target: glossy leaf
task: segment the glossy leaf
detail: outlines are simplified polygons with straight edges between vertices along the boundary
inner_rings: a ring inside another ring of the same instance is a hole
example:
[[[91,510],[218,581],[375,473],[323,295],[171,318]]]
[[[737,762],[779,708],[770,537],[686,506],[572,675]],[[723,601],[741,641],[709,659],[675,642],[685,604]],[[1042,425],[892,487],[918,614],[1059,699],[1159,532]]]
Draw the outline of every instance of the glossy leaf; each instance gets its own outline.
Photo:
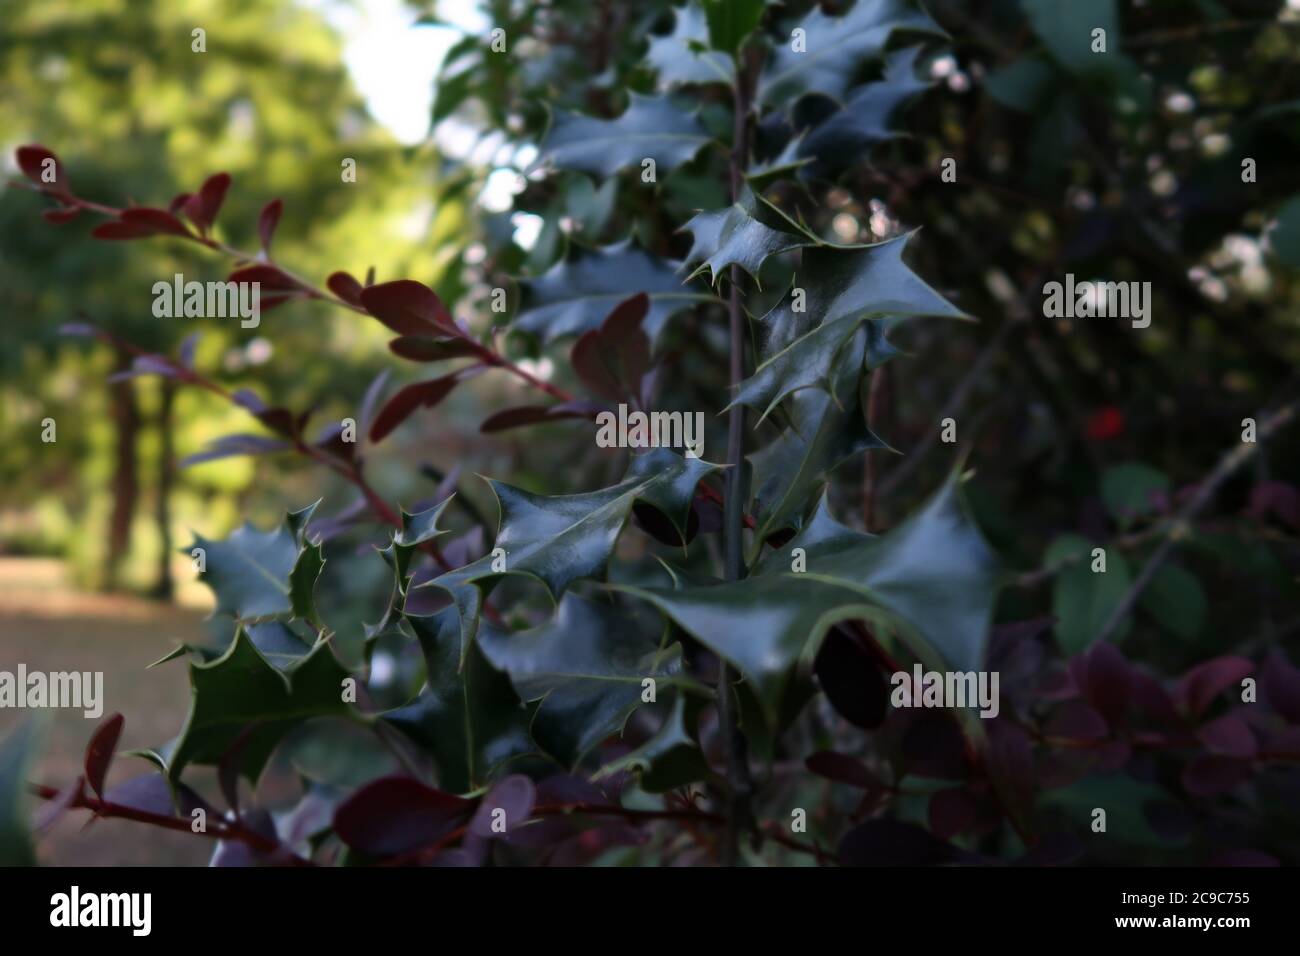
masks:
[[[679,312],[712,299],[708,292],[683,281],[679,271],[681,263],[658,258],[637,247],[630,241],[593,249],[572,244],[567,256],[540,277],[519,281],[523,291],[523,307],[514,323],[514,328],[540,336],[546,343],[563,336],[578,335],[600,326],[615,306],[632,296],[645,292],[651,302],[643,326],[652,341],[657,339],[668,319]]]
[[[494,545],[504,551],[505,571],[493,570],[498,559],[491,553],[463,568],[439,576],[421,587],[439,587],[451,593],[461,614],[464,647],[466,652],[476,630],[484,588],[502,574],[523,574],[541,581],[556,600],[577,579],[602,577],[617,540],[635,502],[642,501],[662,512],[684,533],[697,483],[719,467],[699,459],[682,457],[663,447],[633,457],[624,480],[612,487],[593,492],[555,497],[535,495],[498,481],[489,481],[501,508],[501,526]]]
[[[687,265],[696,267],[690,278],[708,271],[716,284],[731,265],[738,265],[757,280],[764,262],[771,256],[799,248],[821,244],[817,238],[771,203],[756,194],[747,185],[736,203],[727,209],[699,213],[682,227],[693,234],[692,247],[685,260]]]
[[[625,771],[635,775],[641,788],[649,793],[662,793],[705,779],[710,769],[699,746],[697,724],[701,703],[699,699],[678,693],[673,699],[663,723],[652,737],[639,747],[602,768],[597,777],[608,777]]]
[[[196,548],[202,548],[205,568],[199,572],[200,579],[212,589],[217,599],[217,612],[228,614],[241,621],[275,617],[315,617],[312,590],[324,563],[320,548],[306,541],[305,526],[316,508],[315,504],[301,511],[289,513],[281,527],[263,533],[247,522],[224,540],[209,540],[197,534],[191,546],[181,551],[188,556]]]
[[[902,105],[930,86],[930,81],[919,79],[916,74],[916,64],[921,48],[913,47],[892,53],[886,61],[882,78],[852,91],[842,109],[814,127],[800,142],[797,149],[797,156],[815,160],[814,168],[820,170],[837,170],[864,160],[873,146],[901,135],[890,123]]]
[[[216,765],[236,740],[243,736],[239,771],[254,783],[274,747],[287,732],[311,716],[352,714],[352,707],[343,701],[343,680],[349,675],[333,655],[328,641],[318,641],[302,659],[278,669],[254,644],[245,628],[240,627],[226,653],[207,663],[190,663],[191,701],[185,724],[167,766],[168,777],[175,782],[189,763]]]
[[[527,733],[532,709],[523,707],[506,676],[491,667],[477,648],[470,648],[462,660],[461,627],[456,608],[449,607],[432,616],[405,618],[420,643],[426,663],[427,683],[412,703],[384,713],[382,719],[403,731],[432,754],[442,788],[463,793],[488,781],[497,768],[537,750]]]
[[[641,169],[645,160],[654,159],[657,175],[661,175],[692,159],[710,139],[708,132],[697,117],[666,98],[630,93],[628,109],[618,118],[609,120],[556,110],[550,129],[540,145],[540,162],[549,162],[558,168],[575,170],[603,178],[630,167]]]
[[[692,1],[675,9],[674,27],[671,34],[651,37],[645,61],[658,73],[658,82],[661,89],[669,89],[677,86],[716,83],[731,84],[734,80],[735,65],[733,59],[725,53],[709,47],[709,30],[704,11],[697,0]]]
[[[667,688],[681,668],[681,648],[676,643],[667,648],[638,634],[635,624],[605,603],[595,603],[567,592],[552,619],[528,630],[511,632],[484,622],[478,633],[478,645],[490,665],[508,674],[518,696],[525,701],[540,701],[530,732],[541,748],[566,767],[573,767],[589,750],[609,736],[620,733],[630,714],[642,701],[644,679],[655,679],[657,687]]]
[[[790,107],[798,97],[811,93],[818,93],[841,101],[863,63],[879,55],[895,32],[905,30],[942,36],[942,30],[911,0],[858,0],[843,17],[827,16],[818,5],[786,33],[786,39],[775,47],[759,84],[758,100],[767,107]],[[803,30],[803,50],[796,49],[792,29]]]
[[[918,513],[885,536],[876,537],[853,531],[833,519],[824,502],[810,523],[785,545],[765,556],[748,579],[711,586],[685,586],[675,590],[628,587],[624,589],[647,600],[731,664],[752,684],[770,722],[775,720],[795,664],[814,658],[829,627],[838,621],[862,617],[898,625],[898,635],[919,656],[946,670],[982,670],[998,574],[996,558],[960,505],[956,480],[950,480]],[[807,571],[792,571],[793,548],[803,548]]]

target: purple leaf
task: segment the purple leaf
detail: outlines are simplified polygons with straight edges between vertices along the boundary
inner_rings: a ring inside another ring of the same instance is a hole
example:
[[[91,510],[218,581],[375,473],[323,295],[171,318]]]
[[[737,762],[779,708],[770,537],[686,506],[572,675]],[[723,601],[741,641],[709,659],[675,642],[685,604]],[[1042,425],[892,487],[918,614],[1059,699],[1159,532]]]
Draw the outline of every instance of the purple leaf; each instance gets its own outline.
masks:
[[[468,377],[467,371],[482,371],[477,366],[467,370],[463,370],[431,380],[404,387],[394,394],[375,417],[369,435],[371,442],[379,442],[400,425],[417,409],[434,407],[449,395],[459,383]]]
[[[974,823],[978,814],[978,808],[974,800],[965,788],[958,787],[938,791],[931,798],[928,809],[928,820],[930,827],[939,838],[948,839],[958,836]]]
[[[124,717],[119,713],[114,713],[99,724],[91,738],[85,751],[84,764],[86,779],[94,793],[102,798],[104,781],[115,752],[124,724]]]
[[[1293,667],[1285,655],[1279,650],[1273,650],[1264,661],[1259,680],[1261,690],[1267,703],[1291,724],[1300,724],[1300,669]]]
[[[359,789],[337,808],[332,825],[338,836],[349,846],[375,856],[397,855],[432,844],[454,831],[469,818],[474,808],[474,802],[430,787],[410,777],[388,776],[374,781]]]
[[[805,765],[810,772],[830,780],[868,791],[878,791],[887,789],[860,760],[849,755],[833,751],[819,751],[806,758]]]
[[[1214,797],[1231,791],[1248,778],[1250,774],[1250,763],[1229,757],[1216,755],[1203,755],[1195,758],[1185,767],[1182,776],[1182,783],[1187,792],[1195,796],[1206,797]]]
[[[262,247],[269,255],[270,248],[274,234],[281,216],[283,204],[281,199],[277,198],[267,203],[263,208],[259,216],[258,227],[259,236]]]
[[[389,328],[400,335],[422,336],[449,335],[457,337],[460,333],[445,305],[431,289],[414,280],[399,280],[367,287],[358,294],[363,307]]]
[[[1231,686],[1237,684],[1254,670],[1254,664],[1245,658],[1233,656],[1223,656],[1205,662],[1186,673],[1177,684],[1173,696],[1180,709],[1189,716],[1196,716],[1203,712],[1219,694]]]
[[[1081,700],[1066,701],[1054,711],[1045,728],[1045,733],[1051,737],[1079,740],[1096,740],[1105,738],[1109,733],[1109,727],[1104,717],[1093,707]]]
[[[499,834],[492,828],[498,820],[505,829],[500,833],[508,833],[525,822],[531,813],[536,800],[536,788],[529,778],[520,774],[512,774],[497,781],[481,800],[469,826],[469,832],[479,837],[491,838]]]
[[[1202,726],[1197,733],[1197,737],[1214,753],[1224,756],[1250,760],[1255,757],[1258,747],[1254,736],[1242,717],[1232,714],[1228,714]]]

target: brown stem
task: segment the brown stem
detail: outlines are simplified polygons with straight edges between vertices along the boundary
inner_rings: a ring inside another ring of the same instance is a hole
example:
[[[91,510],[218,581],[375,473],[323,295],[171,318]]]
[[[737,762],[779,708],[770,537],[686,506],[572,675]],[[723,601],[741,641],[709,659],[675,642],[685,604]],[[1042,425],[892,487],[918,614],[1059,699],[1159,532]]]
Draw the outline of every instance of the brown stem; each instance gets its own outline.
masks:
[[[280,842],[248,828],[238,819],[215,819],[203,831],[193,831],[191,821],[109,801],[86,793],[83,785],[66,807],[73,809],[88,809],[100,817],[125,819],[212,839],[242,842],[260,853],[280,856],[293,865],[313,865],[309,861],[297,855]],[[60,797],[61,791],[56,788],[40,784],[29,784],[30,791],[41,799],[50,800]]]

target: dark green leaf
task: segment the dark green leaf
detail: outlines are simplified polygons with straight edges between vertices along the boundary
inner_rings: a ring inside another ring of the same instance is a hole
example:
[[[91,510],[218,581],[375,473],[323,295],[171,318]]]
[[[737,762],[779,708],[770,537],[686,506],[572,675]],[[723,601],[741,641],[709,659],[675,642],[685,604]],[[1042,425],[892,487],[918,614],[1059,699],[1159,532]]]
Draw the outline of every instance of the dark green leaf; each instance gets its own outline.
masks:
[[[1047,551],[1046,562],[1048,566],[1063,565],[1054,582],[1053,613],[1057,617],[1056,632],[1060,647],[1069,655],[1079,654],[1091,645],[1127,591],[1131,582],[1129,567],[1123,555],[1115,547],[1106,550],[1106,572],[1092,572],[1094,543],[1072,534],[1056,538]],[[1126,635],[1131,623],[1127,618],[1111,637],[1116,643]],[[1064,563],[1072,556],[1075,560]]]
[[[650,298],[650,308],[643,327],[652,340],[657,339],[666,321],[678,312],[714,298],[695,284],[684,284],[680,272],[681,263],[657,258],[629,242],[590,249],[574,244],[564,259],[538,278],[521,280],[524,296],[523,308],[513,327],[540,336],[546,343],[563,336],[581,334],[600,325],[616,305],[634,295],[645,292]]]
[[[730,265],[738,265],[756,280],[764,263],[770,256],[803,247],[822,244],[817,238],[772,204],[746,186],[737,202],[727,209],[699,213],[682,228],[693,234],[692,247],[685,260],[687,265],[696,267],[690,278],[705,272],[710,272],[715,283],[725,274]]]
[[[305,538],[305,528],[319,501],[302,511],[290,513],[283,525],[273,531],[262,532],[247,523],[219,542],[197,535],[193,544],[181,552],[189,555],[195,547],[203,548],[205,567],[199,578],[212,589],[217,599],[217,613],[229,615],[240,621],[274,617],[303,617],[315,620],[312,591],[324,562],[319,546],[309,544]]]
[[[709,31],[704,12],[695,1],[675,9],[676,18],[673,31],[669,35],[651,37],[646,59],[648,63],[658,74],[660,88],[667,89],[682,85],[716,83],[731,84],[734,80],[734,62],[729,55],[708,49]]]
[[[915,66],[921,47],[912,47],[892,53],[886,61],[883,77],[880,81],[867,84],[852,92],[843,108],[815,127],[803,138],[798,147],[798,156],[816,159],[816,168],[820,170],[837,170],[863,161],[874,145],[901,135],[889,122],[904,103],[930,86],[930,81],[917,78]]]
[[[636,749],[602,768],[598,776],[607,776],[624,770],[636,774],[641,788],[649,793],[664,793],[704,779],[710,771],[698,743],[697,721],[702,700],[679,693],[674,698],[663,723],[653,737]]]
[[[543,750],[567,767],[573,767],[592,747],[613,734],[620,733],[630,714],[642,702],[643,680],[653,677],[659,687],[667,688],[681,668],[680,644],[665,648],[637,633],[637,625],[605,603],[594,603],[567,592],[552,620],[530,629],[513,633],[486,623],[479,630],[478,645],[491,665],[508,674],[521,700],[540,701],[532,727],[532,735]]]
[[[818,93],[841,101],[863,63],[880,54],[895,31],[906,30],[942,36],[942,32],[932,19],[909,0],[858,0],[843,17],[829,17],[817,6],[793,28],[802,31],[803,49],[798,51],[794,34],[789,32],[776,46],[759,84],[759,100],[764,106],[790,108],[798,97],[808,93]]]
[[[683,535],[697,482],[720,466],[694,458],[683,457],[663,447],[633,457],[625,478],[619,484],[594,492],[552,497],[536,495],[498,481],[490,481],[501,509],[501,524],[495,545],[504,552],[505,571],[492,569],[499,559],[491,553],[467,566],[439,576],[421,587],[440,587],[451,593],[461,616],[463,648],[466,653],[477,627],[482,598],[481,586],[489,585],[502,574],[521,574],[540,580],[556,600],[577,579],[602,577],[617,540],[635,502],[645,502],[663,513]]]
[[[711,138],[696,116],[683,110],[667,98],[649,97],[631,93],[629,107],[618,119],[608,120],[556,110],[551,127],[540,146],[539,163],[550,161],[557,168],[575,170],[606,178],[628,167],[641,168],[645,159],[654,159],[657,174],[667,172],[692,159]]]
[[[701,0],[706,17],[710,44],[714,49],[735,55],[743,42],[758,26],[762,19],[766,6],[766,0]]]
[[[427,684],[413,702],[381,715],[384,720],[397,727],[430,752],[438,770],[439,783],[444,789],[465,793],[486,783],[498,767],[536,750],[527,732],[532,710],[524,707],[513,691],[508,678],[491,667],[477,648],[470,648],[462,666],[461,627],[456,608],[448,608],[430,617],[410,617],[406,619],[419,641],[426,661]]]
[[[686,586],[676,590],[625,588],[655,604],[676,623],[735,666],[752,686],[773,726],[796,664],[809,668],[829,627],[842,619],[869,618],[880,628],[895,626],[899,637],[921,658],[944,670],[980,670],[984,665],[987,635],[997,588],[997,559],[963,509],[954,477],[917,514],[885,536],[876,537],[853,531],[834,520],[823,502],[813,520],[792,539],[759,563],[750,578],[711,587]],[[807,571],[793,571],[794,548],[802,548]]]
[[[280,669],[268,661],[241,626],[227,652],[212,662],[189,664],[192,698],[186,722],[167,767],[168,777],[175,782],[189,763],[217,764],[233,743],[248,731],[241,743],[240,771],[254,782],[274,747],[287,732],[311,716],[354,714],[352,707],[343,701],[343,682],[349,675],[335,658],[327,641],[318,641],[305,657]]]
[[[1157,570],[1139,599],[1139,606],[1153,617],[1163,627],[1175,635],[1186,640],[1192,640],[1201,635],[1208,608],[1208,601],[1198,579],[1186,570],[1175,565],[1164,564]]]
[[[1108,468],[1101,477],[1101,494],[1109,512],[1121,525],[1129,524],[1136,518],[1152,513],[1157,509],[1157,497],[1168,493],[1170,486],[1169,478],[1161,472],[1142,463],[1127,463]]]

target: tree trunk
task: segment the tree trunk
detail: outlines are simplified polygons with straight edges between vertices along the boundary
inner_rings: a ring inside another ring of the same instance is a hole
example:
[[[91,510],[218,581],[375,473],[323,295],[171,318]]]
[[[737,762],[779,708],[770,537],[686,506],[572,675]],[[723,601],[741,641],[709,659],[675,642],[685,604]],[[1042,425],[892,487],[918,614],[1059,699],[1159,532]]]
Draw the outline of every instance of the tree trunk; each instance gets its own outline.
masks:
[[[155,518],[160,545],[160,553],[156,580],[152,590],[153,596],[160,600],[170,601],[174,593],[174,582],[171,566],[173,554],[173,543],[170,524],[170,500],[174,479],[174,450],[173,413],[176,385],[172,379],[164,378],[160,380],[162,389],[157,421],[160,440],[156,491]]]
[[[115,590],[119,587],[122,567],[129,553],[131,540],[131,531],[139,494],[138,477],[137,445],[140,426],[140,414],[132,379],[127,379],[110,385],[110,413],[116,432],[115,459],[111,487],[113,502],[109,525],[104,574],[103,578],[106,589]],[[129,368],[132,360],[128,353],[120,351],[117,357],[116,370],[120,372]]]

